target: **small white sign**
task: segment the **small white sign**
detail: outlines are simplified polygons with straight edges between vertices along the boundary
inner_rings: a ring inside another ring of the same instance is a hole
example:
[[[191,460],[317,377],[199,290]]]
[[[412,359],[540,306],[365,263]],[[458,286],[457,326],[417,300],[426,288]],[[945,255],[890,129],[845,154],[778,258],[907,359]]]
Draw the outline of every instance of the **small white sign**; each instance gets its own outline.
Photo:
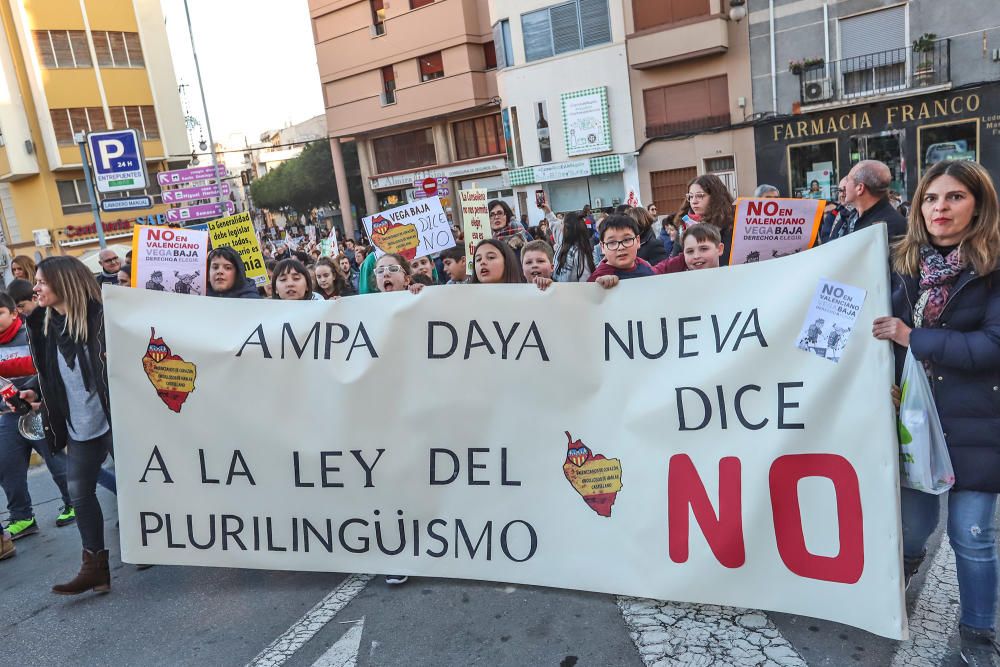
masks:
[[[851,335],[866,297],[866,290],[857,287],[825,279],[820,280],[799,334],[797,346],[800,350],[810,352],[835,362],[839,361]]]

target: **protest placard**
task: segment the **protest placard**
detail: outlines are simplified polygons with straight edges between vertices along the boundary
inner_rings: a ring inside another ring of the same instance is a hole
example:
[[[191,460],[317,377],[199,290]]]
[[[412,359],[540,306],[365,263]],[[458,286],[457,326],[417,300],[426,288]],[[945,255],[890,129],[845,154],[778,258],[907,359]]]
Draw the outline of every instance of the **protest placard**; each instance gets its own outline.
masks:
[[[251,280],[258,286],[266,284],[268,279],[259,240],[249,213],[245,212],[235,215],[210,221],[208,227],[213,247],[229,246],[238,252],[245,265],[247,279]]]
[[[204,295],[206,285],[205,266],[208,249],[208,232],[203,230],[183,229],[155,226],[135,225],[133,229],[131,281],[134,287],[155,291]]]
[[[123,562],[399,574],[491,580],[721,605],[768,609],[834,620],[898,639],[906,635],[900,547],[898,450],[894,409],[889,397],[893,361],[890,344],[857,332],[834,364],[794,347],[820,280],[863,289],[858,323],[885,314],[889,296],[886,233],[873,227],[807,253],[774,262],[625,281],[611,291],[592,284],[506,285],[435,289],[317,303],[185,299],[135,290],[105,290],[111,407],[116,439],[129,444],[115,453]],[[268,402],[260,387],[279,392],[294,378],[297,400],[281,402],[280,419],[272,411],[245,409]],[[514,418],[501,404],[503,397],[522,395],[526,376],[539,400],[519,402]],[[429,378],[449,391],[384,391],[386,387],[417,387]],[[316,415],[338,426],[336,438],[318,437]]]
[[[825,200],[768,198],[762,199],[742,198],[737,201],[731,246],[731,265],[753,263],[791,255],[810,248],[815,244],[826,203]]]
[[[462,215],[465,251],[467,263],[467,275],[472,276],[474,269],[474,253],[476,245],[482,240],[492,238],[492,231],[489,220],[489,213],[486,189],[467,189],[458,192]]]
[[[363,223],[378,258],[387,253],[398,253],[409,261],[452,247],[456,244],[449,221],[442,207],[440,197],[430,197],[363,218]]]

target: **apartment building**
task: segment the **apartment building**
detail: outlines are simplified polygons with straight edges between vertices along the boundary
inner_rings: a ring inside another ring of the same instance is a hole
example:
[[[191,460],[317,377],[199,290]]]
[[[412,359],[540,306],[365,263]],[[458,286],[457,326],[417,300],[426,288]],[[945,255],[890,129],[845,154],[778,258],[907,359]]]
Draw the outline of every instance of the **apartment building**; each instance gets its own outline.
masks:
[[[625,203],[629,193],[640,194],[635,156],[635,141],[622,3],[614,0],[491,0],[490,7],[498,65],[498,86],[503,105],[501,116],[505,129],[510,170],[505,175],[515,194],[515,212],[528,215],[529,224],[537,225],[543,214],[536,204],[536,196],[544,196],[555,211],[581,210],[584,205],[607,207]]]
[[[496,59],[487,0],[309,0],[310,9],[340,201],[345,212],[352,210],[343,165],[341,141],[356,141],[361,168],[366,210],[372,212],[403,203],[423,195],[422,183],[432,179],[448,210],[454,205],[455,191],[474,182],[497,196],[512,196],[502,182],[506,151],[496,81]],[[353,224],[349,214],[343,220],[349,234]]]
[[[870,158],[886,162],[893,174],[892,188],[908,198],[925,168],[940,160],[977,160],[1000,178],[1000,3],[963,0],[944,2],[885,0],[828,0],[809,2],[790,0],[749,0],[754,107],[775,116],[756,128],[758,177],[781,187],[785,193],[800,196],[818,187],[823,197],[831,197],[839,181],[857,161]]]
[[[688,182],[699,174],[713,173],[723,179],[734,196],[751,194],[757,183],[757,166],[754,156],[754,132],[749,123],[754,117],[749,58],[749,38],[742,0],[623,0],[635,138],[643,203],[655,203],[662,214],[678,211],[686,193]]]
[[[154,172],[167,169],[172,160],[185,166],[190,150],[159,0],[0,0],[0,78],[5,95],[0,98],[0,205],[4,240],[14,253],[41,257],[56,254],[79,254],[96,247],[96,232],[76,138],[77,133],[130,127],[140,132],[151,185],[147,190],[122,193],[116,196],[151,195],[155,208],[123,214],[101,214],[108,239],[131,237],[131,227],[138,222],[165,222],[166,207],[161,202]]]

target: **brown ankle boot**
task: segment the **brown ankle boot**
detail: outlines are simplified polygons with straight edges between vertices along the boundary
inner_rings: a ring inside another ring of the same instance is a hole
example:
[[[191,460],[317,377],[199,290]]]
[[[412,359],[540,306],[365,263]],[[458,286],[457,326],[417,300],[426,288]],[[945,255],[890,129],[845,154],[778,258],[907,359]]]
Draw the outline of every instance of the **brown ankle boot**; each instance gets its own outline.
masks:
[[[75,595],[91,590],[100,593],[106,593],[110,591],[110,574],[108,562],[108,550],[94,552],[84,549],[82,553],[82,564],[78,575],[70,582],[53,586],[52,592],[64,595]]]
[[[12,539],[6,531],[0,528],[0,560],[4,560],[11,557],[16,556],[16,547],[14,544]]]

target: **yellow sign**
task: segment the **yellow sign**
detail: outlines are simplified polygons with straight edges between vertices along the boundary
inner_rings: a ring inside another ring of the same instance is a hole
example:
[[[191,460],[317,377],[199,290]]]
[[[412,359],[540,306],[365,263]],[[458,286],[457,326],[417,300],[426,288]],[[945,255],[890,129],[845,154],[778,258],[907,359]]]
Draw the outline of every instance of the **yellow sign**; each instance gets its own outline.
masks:
[[[244,263],[246,271],[246,276],[259,286],[267,283],[267,273],[258,238],[249,213],[245,212],[218,219],[208,222],[208,226],[211,242],[213,248],[230,247],[237,251]]]

